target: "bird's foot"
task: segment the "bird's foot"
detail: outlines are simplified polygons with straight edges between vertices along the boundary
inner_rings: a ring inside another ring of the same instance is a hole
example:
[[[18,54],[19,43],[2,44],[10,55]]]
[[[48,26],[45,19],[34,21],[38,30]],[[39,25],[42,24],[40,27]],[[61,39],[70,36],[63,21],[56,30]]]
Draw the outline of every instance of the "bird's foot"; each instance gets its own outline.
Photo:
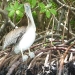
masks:
[[[35,56],[34,52],[31,52],[29,48],[29,54],[30,58],[34,58]]]
[[[22,58],[23,62],[27,60],[28,58],[28,56],[27,55],[23,55]]]

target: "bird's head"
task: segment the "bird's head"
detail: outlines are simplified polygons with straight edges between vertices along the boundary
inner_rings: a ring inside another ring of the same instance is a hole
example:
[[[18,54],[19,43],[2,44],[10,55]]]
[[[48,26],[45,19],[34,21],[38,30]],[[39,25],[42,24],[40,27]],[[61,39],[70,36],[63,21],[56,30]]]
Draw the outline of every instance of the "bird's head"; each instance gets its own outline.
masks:
[[[31,16],[31,11],[30,4],[28,3],[26,3],[24,4],[25,12],[28,18],[32,17]]]

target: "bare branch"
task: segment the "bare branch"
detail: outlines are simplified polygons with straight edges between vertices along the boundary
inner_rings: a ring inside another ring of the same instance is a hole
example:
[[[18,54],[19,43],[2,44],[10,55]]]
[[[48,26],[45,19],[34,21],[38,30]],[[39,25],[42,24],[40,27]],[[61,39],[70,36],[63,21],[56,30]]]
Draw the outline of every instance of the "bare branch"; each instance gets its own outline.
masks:
[[[9,24],[10,25],[14,28],[15,28],[15,25],[9,18],[6,11],[5,11],[0,8],[0,13],[3,17],[4,19],[4,24],[2,24],[2,26],[0,28],[0,34],[2,31],[5,27],[5,26]]]
[[[60,5],[64,7],[75,11],[75,8],[74,7],[70,7],[69,5],[64,4],[58,0],[52,0],[55,2]]]

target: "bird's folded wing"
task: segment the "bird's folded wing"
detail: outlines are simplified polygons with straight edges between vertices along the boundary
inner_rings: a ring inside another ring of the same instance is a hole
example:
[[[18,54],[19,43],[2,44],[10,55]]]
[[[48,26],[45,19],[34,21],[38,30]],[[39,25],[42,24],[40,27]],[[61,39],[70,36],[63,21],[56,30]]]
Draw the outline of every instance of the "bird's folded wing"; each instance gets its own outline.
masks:
[[[23,26],[18,28],[13,30],[6,35],[3,43],[3,49],[8,46],[14,44],[16,44],[20,39],[25,32],[26,31],[26,27]]]

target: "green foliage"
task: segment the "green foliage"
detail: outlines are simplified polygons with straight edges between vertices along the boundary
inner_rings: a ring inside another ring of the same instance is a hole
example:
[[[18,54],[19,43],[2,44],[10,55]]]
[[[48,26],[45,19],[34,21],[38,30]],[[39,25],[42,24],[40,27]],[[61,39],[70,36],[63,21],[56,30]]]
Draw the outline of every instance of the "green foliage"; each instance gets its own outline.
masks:
[[[31,6],[31,8],[36,8],[37,7],[39,9],[40,13],[45,13],[47,18],[50,18],[51,14],[56,15],[56,9],[55,8],[57,7],[54,7],[54,2],[53,1],[49,2],[51,3],[45,4],[42,2],[35,0],[25,0],[22,2],[29,2]],[[5,9],[7,9],[9,14],[8,15],[9,17],[13,19],[13,16],[17,15],[16,16],[17,21],[18,20],[22,18],[23,17],[24,7],[23,9],[23,4],[18,3],[18,1],[14,1],[14,2],[9,3],[8,7]],[[36,10],[33,11],[33,12],[34,17],[35,16],[37,15]]]
[[[72,25],[74,25],[75,24],[75,20],[71,20],[70,23]]]
[[[56,15],[56,10],[52,8],[51,7],[50,12],[54,15]]]
[[[40,13],[45,13],[47,18],[51,18],[50,17],[51,14],[56,15],[56,8],[55,10],[56,6],[55,3],[53,1],[49,1],[51,2],[46,5],[42,2],[35,0],[27,0],[25,1],[29,2],[32,7],[32,8],[36,7],[36,3],[38,8],[39,6],[40,11],[39,9]],[[33,14],[35,14],[34,12]]]
[[[36,4],[36,0],[25,0],[29,2],[32,8],[35,7]]]
[[[70,23],[71,26],[74,31],[75,31],[75,26],[74,25],[75,23],[75,19],[74,21],[75,18],[71,20]]]
[[[23,17],[23,13],[24,9],[23,8],[23,4],[19,4],[18,1],[13,2],[15,3],[10,3],[8,7],[5,9],[7,9],[9,14],[8,13],[9,18],[10,16],[12,19],[15,14],[19,17],[21,17],[19,18]]]
[[[52,8],[56,9],[58,6],[53,0],[50,0],[50,1],[52,4]]]
[[[46,13],[46,17],[49,18],[51,14],[49,10],[47,10]]]
[[[38,5],[40,8],[40,12],[42,13],[46,11],[44,3],[40,2],[42,3],[39,3]]]
[[[56,15],[56,11],[53,7],[52,9],[52,3],[50,3],[46,5],[42,2],[38,4],[38,5],[40,9],[41,14],[42,13],[45,13],[47,18],[49,18],[51,14]]]

